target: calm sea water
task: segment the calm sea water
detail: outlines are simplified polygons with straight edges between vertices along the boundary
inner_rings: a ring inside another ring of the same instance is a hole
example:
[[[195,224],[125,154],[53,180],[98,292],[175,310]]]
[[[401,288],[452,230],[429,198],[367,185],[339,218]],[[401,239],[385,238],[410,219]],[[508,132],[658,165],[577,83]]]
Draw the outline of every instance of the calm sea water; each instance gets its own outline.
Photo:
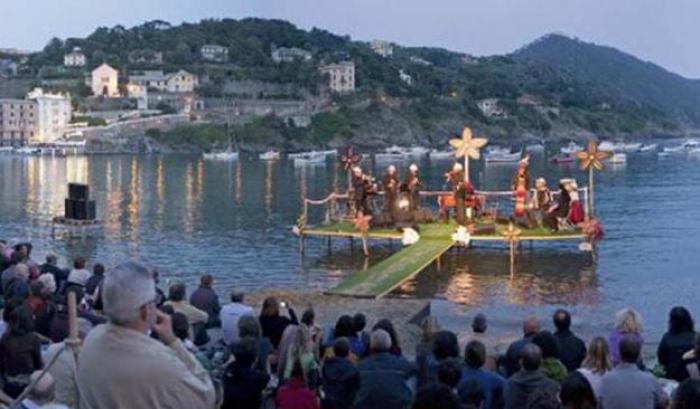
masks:
[[[323,198],[334,188],[344,189],[346,177],[337,163],[330,160],[325,166],[297,168],[289,161],[267,163],[245,157],[237,163],[207,162],[195,156],[106,156],[59,158],[17,157],[0,154],[0,237],[33,241],[37,261],[50,251],[58,254],[64,263],[78,254],[110,265],[131,257],[161,268],[164,276],[183,278],[193,287],[202,272],[211,272],[222,295],[231,285],[251,290],[273,287],[326,289],[347,275],[377,261],[398,249],[398,245],[375,244],[369,261],[364,260],[357,245],[353,253],[346,239],[337,239],[329,248],[325,240],[309,239],[304,257],[298,253],[297,240],[289,231],[299,214],[302,197]],[[643,313],[650,338],[658,337],[664,329],[668,308],[679,303],[700,314],[697,298],[700,267],[700,187],[700,159],[683,156],[662,159],[652,155],[630,155],[626,166],[608,168],[597,176],[597,210],[606,228],[606,237],[600,246],[598,266],[576,248],[578,243],[536,245],[531,253],[526,244],[511,277],[504,245],[478,246],[469,250],[449,253],[440,272],[433,266],[395,292],[394,296],[432,298],[437,312],[452,325],[464,324],[476,309],[487,313],[495,327],[512,329],[528,312],[546,316],[557,306],[566,306],[575,312],[575,324],[595,330],[608,327],[616,310],[629,305]],[[68,181],[89,182],[104,226],[88,238],[51,237],[50,218],[62,212]],[[481,189],[507,190],[514,166],[488,166],[478,163],[472,166],[472,177]],[[561,177],[575,176],[583,186],[587,178],[574,167],[551,166],[536,156],[531,170],[532,176],[545,176],[552,184]],[[443,188],[442,176],[451,162],[430,163],[426,158],[420,162],[422,174],[431,190]],[[312,211],[312,221],[322,221],[323,211]],[[367,163],[379,175],[384,165]]]

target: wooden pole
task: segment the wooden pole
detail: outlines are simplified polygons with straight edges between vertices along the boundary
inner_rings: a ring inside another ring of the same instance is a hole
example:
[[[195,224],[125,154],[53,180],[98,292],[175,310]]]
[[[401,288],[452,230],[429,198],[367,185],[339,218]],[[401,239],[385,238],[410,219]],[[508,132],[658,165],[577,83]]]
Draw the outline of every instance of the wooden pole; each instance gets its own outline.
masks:
[[[592,218],[594,215],[594,171],[592,165],[589,169],[589,188],[588,186],[589,192],[588,191],[589,210]]]
[[[514,275],[515,255],[515,244],[514,240],[510,240],[510,269],[511,275]]]
[[[369,257],[369,253],[367,241],[367,235],[365,234],[362,235],[362,240],[363,250],[365,257]]]

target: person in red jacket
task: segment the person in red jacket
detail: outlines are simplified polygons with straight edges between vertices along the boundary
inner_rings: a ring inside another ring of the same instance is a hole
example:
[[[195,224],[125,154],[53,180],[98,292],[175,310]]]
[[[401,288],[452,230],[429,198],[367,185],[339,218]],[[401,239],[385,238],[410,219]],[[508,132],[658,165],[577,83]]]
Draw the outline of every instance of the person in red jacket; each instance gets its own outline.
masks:
[[[276,401],[277,409],[320,409],[319,401],[313,391],[307,387],[301,363],[297,359],[293,366],[291,377],[278,391]]]

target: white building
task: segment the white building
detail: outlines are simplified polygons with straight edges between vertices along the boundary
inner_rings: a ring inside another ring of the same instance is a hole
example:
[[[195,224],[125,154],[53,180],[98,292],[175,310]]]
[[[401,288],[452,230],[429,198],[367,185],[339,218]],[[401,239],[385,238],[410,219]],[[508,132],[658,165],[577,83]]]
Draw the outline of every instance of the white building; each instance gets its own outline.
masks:
[[[174,73],[167,74],[160,70],[152,70],[148,71],[144,71],[138,74],[129,76],[129,83],[142,86],[162,92],[170,92],[174,93],[189,92],[193,92],[198,83],[198,77],[184,70],[180,70]]]
[[[376,53],[384,57],[391,57],[393,54],[393,48],[392,44],[386,41],[376,39],[371,41],[370,48]]]
[[[499,104],[499,100],[496,98],[488,98],[477,102],[477,106],[485,116],[490,118],[493,117],[499,118],[503,118],[507,117],[507,112]]]
[[[198,80],[197,76],[188,72],[184,70],[180,70],[178,71],[167,75],[166,82],[166,91],[172,93],[193,92],[198,84]]]
[[[137,100],[137,110],[148,110],[148,87],[140,84],[129,82],[127,86],[128,97]]]
[[[399,76],[402,81],[408,85],[412,85],[412,77],[408,74],[402,69],[400,69],[399,72]]]
[[[322,75],[328,75],[328,85],[331,91],[339,93],[350,92],[355,91],[355,64],[351,61],[347,61],[336,64],[322,65],[319,69]]]
[[[220,62],[224,62],[228,61],[228,55],[229,51],[227,47],[222,46],[218,45],[213,45],[203,45],[200,50],[202,58],[207,61]]]
[[[290,48],[283,47],[272,50],[271,57],[276,63],[287,62],[291,62],[299,60],[302,61],[310,61],[312,58],[312,53],[308,51],[298,48]]]
[[[37,106],[37,102],[20,99],[0,99],[0,146],[22,146],[35,137],[38,125]]]
[[[82,67],[86,65],[86,57],[79,47],[74,47],[72,51],[64,55],[64,66],[69,67]]]
[[[120,97],[118,86],[118,71],[105,63],[104,63],[92,71],[91,86],[94,96],[101,96],[110,98],[112,97]]]
[[[63,137],[70,124],[72,113],[72,107],[70,94],[58,94],[46,93],[40,88],[36,88],[27,94],[27,99],[35,101],[37,105],[37,114],[38,122],[37,131],[31,140],[35,143],[51,143]]]

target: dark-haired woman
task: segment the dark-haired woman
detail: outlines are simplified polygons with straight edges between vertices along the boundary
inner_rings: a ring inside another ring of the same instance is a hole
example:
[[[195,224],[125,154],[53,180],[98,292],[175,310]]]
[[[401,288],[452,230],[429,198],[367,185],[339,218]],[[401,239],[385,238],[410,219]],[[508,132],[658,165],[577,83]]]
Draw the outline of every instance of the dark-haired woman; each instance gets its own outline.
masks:
[[[43,367],[40,338],[34,331],[33,317],[29,309],[23,305],[14,309],[10,315],[9,328],[0,339],[0,369],[4,382],[4,392],[13,398],[17,397],[29,383],[29,377],[35,371]]]
[[[290,306],[288,309],[289,318],[284,316],[280,315],[280,306],[286,306],[286,304],[281,305],[275,297],[268,297],[263,302],[262,309],[259,318],[263,336],[269,338],[274,348],[277,349],[278,347],[284,331],[288,325],[293,324],[298,325],[298,321],[294,311]]]
[[[683,355],[694,347],[695,333],[693,320],[688,310],[683,307],[678,306],[671,309],[669,316],[669,325],[668,330],[664,335],[658,347],[657,354],[658,361],[665,369],[667,378],[680,382],[689,377],[683,359]]]

